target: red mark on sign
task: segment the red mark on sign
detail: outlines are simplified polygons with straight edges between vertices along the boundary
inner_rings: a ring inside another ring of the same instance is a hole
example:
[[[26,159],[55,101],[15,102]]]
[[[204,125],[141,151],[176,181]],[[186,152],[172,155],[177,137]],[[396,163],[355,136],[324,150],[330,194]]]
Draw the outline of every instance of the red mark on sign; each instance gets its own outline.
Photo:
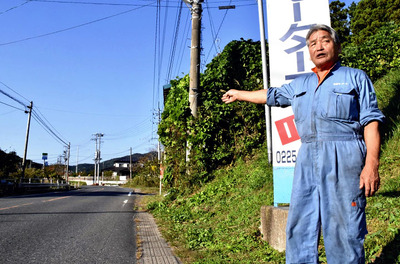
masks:
[[[282,145],[285,145],[300,139],[294,122],[294,115],[293,115],[277,121],[275,123]]]

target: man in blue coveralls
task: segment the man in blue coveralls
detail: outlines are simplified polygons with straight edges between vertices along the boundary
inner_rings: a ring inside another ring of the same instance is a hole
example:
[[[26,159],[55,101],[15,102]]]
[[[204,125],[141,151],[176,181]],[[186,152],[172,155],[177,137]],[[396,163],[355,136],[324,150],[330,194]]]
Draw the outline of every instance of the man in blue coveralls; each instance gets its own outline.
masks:
[[[304,75],[279,88],[270,88],[266,90],[250,91],[230,90],[223,95],[222,100],[226,103],[237,101],[245,101],[283,107],[292,106],[296,124],[302,143],[295,166],[292,193],[286,231],[286,263],[318,263],[318,241],[322,230],[328,264],[365,263],[364,238],[367,233],[365,216],[366,196],[371,196],[378,190],[380,181],[378,170],[379,164],[380,138],[378,124],[385,119],[377,105],[376,95],[371,81],[363,71],[341,66],[339,59],[341,48],[338,36],[331,27],[324,25],[316,25],[309,30],[306,39],[311,59],[315,66],[312,73]]]

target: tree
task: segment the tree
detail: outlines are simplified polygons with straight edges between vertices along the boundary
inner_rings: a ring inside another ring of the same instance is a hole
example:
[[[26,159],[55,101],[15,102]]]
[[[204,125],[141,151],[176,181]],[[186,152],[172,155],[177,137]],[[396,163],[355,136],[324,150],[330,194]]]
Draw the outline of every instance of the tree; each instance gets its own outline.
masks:
[[[338,1],[332,1],[330,4],[330,16],[332,29],[333,27],[339,35],[342,46],[345,46],[349,40],[350,34],[350,26],[349,13],[349,9],[344,8],[346,4],[342,2],[337,0]]]
[[[16,155],[16,152],[11,152],[7,153],[3,151],[0,148],[0,178],[7,178],[12,174],[17,172],[22,159]]]
[[[362,69],[368,74],[372,81],[375,81],[387,74],[391,69],[400,68],[400,24],[391,23],[387,23],[377,30],[375,34],[368,37],[360,44],[352,44],[343,49],[342,59],[342,63],[347,66]]]
[[[356,6],[353,11],[351,20],[350,27],[352,34],[352,42],[357,45],[365,42],[367,38],[377,33],[380,27],[389,22],[400,23],[400,0],[361,0]]]

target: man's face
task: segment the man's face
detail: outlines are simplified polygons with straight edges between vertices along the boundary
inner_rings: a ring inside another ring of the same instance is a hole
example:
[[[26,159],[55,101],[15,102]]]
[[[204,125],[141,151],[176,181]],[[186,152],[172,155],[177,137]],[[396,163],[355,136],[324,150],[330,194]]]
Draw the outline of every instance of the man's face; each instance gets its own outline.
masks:
[[[329,69],[335,64],[338,59],[339,51],[339,47],[336,46],[333,40],[328,32],[324,30],[318,30],[311,35],[309,39],[309,50],[310,56],[312,61],[318,69],[323,70]]]

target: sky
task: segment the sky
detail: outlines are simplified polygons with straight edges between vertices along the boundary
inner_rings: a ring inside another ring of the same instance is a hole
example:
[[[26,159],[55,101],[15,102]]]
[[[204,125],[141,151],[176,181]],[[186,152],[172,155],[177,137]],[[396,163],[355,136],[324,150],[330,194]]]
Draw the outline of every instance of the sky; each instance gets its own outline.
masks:
[[[24,154],[28,115],[24,112],[32,101],[33,107],[26,158],[42,164],[42,153],[48,153],[48,164],[55,164],[66,149],[66,145],[70,144],[70,166],[79,163],[93,163],[95,148],[94,134],[102,133],[101,156],[103,160],[129,155],[131,147],[133,153],[146,153],[157,149],[157,133],[158,109],[163,109],[162,87],[172,79],[188,74],[190,67],[190,8],[179,0],[162,1],[142,0],[0,0],[0,149],[7,152],[15,151],[21,158]],[[203,2],[202,31],[202,68],[232,40],[247,39],[260,40],[257,0],[207,0]],[[218,6],[236,5],[236,9],[220,10]],[[341,1],[349,4],[354,1]],[[268,16],[264,13],[265,22]]]

